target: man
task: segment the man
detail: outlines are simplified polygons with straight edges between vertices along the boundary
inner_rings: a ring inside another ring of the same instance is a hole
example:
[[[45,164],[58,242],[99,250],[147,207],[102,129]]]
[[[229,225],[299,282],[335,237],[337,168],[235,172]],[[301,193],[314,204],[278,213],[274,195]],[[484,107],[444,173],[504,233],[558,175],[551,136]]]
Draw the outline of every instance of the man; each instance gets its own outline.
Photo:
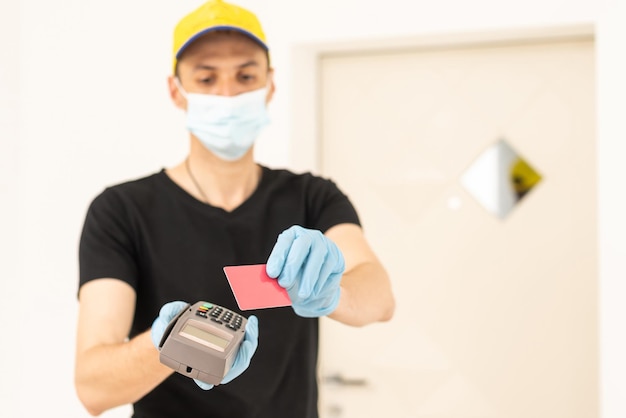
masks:
[[[395,305],[387,274],[365,240],[356,212],[345,195],[331,181],[314,176],[270,169],[253,162],[253,142],[267,121],[266,109],[275,89],[265,37],[257,18],[248,11],[226,2],[211,0],[182,19],[174,31],[174,74],[168,79],[170,96],[176,106],[186,111],[191,150],[183,163],[147,177],[108,188],[91,202],[80,243],[80,279],[75,382],[78,396],[90,414],[97,415],[115,406],[132,403],[135,417],[209,416],[214,417],[317,417],[317,371],[318,317],[325,315],[353,327],[391,319]],[[237,311],[237,304],[221,269],[227,265],[267,263],[267,274],[288,290],[292,307],[250,311],[246,337],[237,355],[237,364],[217,387],[187,378],[160,363],[157,347],[167,323],[188,303],[204,300]]]

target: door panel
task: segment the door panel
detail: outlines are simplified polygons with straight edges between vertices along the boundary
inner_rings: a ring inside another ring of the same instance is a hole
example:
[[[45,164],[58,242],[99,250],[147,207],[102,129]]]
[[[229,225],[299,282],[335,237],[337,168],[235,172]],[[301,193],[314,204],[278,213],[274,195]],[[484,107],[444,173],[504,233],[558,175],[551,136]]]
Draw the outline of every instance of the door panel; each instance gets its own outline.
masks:
[[[593,41],[539,43],[328,56],[321,59],[321,173],[335,180],[358,208],[366,236],[390,273],[398,307],[392,322],[355,329],[324,319],[322,323],[321,376],[331,377],[321,390],[321,411],[324,417],[359,418],[368,416],[421,417],[593,418],[598,416],[597,270],[595,165],[594,64]],[[542,180],[503,220],[490,213],[461,186],[460,177],[485,149],[503,139],[541,174]]]

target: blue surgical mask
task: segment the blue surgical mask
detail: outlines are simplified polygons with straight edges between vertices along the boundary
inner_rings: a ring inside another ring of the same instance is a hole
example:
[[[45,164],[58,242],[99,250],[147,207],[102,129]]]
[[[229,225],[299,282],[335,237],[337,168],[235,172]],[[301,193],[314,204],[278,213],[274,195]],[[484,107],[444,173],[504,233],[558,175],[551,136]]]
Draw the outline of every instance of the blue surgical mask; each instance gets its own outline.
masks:
[[[188,130],[201,141],[206,148],[223,160],[234,161],[242,158],[254,143],[263,127],[269,123],[266,104],[267,88],[263,88],[234,96],[226,96],[192,93],[185,92],[178,80],[175,80],[180,92],[187,100],[187,110],[186,125]]]

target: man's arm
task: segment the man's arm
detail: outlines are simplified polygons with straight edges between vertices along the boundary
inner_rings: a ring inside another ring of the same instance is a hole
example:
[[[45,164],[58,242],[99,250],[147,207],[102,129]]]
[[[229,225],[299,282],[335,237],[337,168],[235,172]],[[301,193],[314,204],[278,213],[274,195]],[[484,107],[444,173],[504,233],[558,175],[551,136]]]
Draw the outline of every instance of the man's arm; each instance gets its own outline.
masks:
[[[391,320],[395,307],[395,302],[389,278],[384,268],[367,242],[361,228],[354,224],[339,224],[329,229],[325,234],[330,239],[338,246],[342,253],[345,261],[345,271],[341,280],[341,292],[338,307],[328,316],[338,321],[353,326],[362,326],[373,322]]]
[[[98,415],[110,408],[135,402],[149,392],[171,374],[172,370],[160,363],[157,351],[152,343],[149,330],[127,341],[127,337],[133,320],[136,299],[135,292],[127,283],[116,279],[99,279],[88,282],[81,287],[79,295],[80,306],[78,320],[76,355],[75,364],[75,385],[78,397],[90,414]]]

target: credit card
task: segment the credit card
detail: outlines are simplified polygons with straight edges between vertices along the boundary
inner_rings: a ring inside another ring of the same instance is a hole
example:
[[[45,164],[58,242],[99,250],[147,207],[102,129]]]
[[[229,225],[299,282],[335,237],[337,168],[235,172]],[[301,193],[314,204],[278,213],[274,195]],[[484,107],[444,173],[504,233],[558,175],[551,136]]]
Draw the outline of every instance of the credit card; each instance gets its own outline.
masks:
[[[266,273],[266,264],[256,264],[254,265],[226,266],[223,269],[234,295],[238,305],[241,310],[261,309],[268,308],[290,306],[291,302],[286,290],[279,285],[276,279],[270,278]]]

